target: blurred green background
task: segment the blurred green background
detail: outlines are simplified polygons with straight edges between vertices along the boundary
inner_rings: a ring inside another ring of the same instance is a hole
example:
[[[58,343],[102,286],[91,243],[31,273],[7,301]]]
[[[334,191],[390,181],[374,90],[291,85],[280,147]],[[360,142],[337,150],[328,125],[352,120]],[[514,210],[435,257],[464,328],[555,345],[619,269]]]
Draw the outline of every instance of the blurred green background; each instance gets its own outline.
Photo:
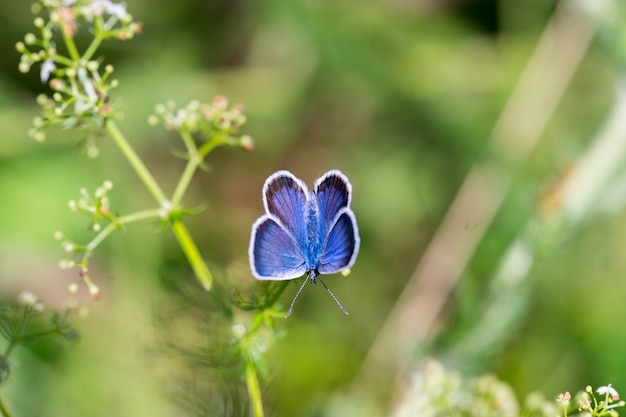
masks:
[[[145,123],[155,104],[172,98],[182,105],[193,99],[208,101],[218,94],[245,105],[248,121],[243,131],[254,138],[256,148],[250,153],[224,147],[211,155],[209,172],[197,175],[185,203],[205,210],[185,220],[221,286],[247,292],[255,287],[246,256],[251,225],[262,213],[261,188],[267,175],[286,168],[310,184],[328,169],[341,169],[353,182],[353,205],[361,235],[361,252],[350,276],[328,276],[326,282],[351,315],[344,317],[320,285],[306,287],[289,319],[278,324],[288,332],[268,353],[269,375],[263,385],[268,416],[317,416],[333,414],[331,404],[350,398],[350,387],[358,382],[361,364],[472,165],[489,157],[489,134],[558,2],[543,0],[457,0],[311,1],[179,0],[175,2],[128,0],[128,11],[144,24],[142,35],[128,42],[105,42],[100,55],[115,67],[120,84],[112,96],[123,103],[120,127],[170,194],[185,161],[173,156],[182,146],[176,137]],[[618,318],[626,316],[626,217],[620,204],[560,230],[534,230],[553,244],[538,260],[515,304],[522,306],[498,341],[477,352],[469,346],[459,346],[481,315],[485,291],[509,245],[523,233],[547,184],[583,153],[611,108],[621,68],[621,10],[613,16],[615,26],[601,28],[535,150],[515,172],[507,198],[449,299],[435,337],[413,354],[443,357],[465,373],[493,372],[513,386],[519,398],[536,389],[550,397],[559,392],[612,383],[618,390],[626,386],[626,332],[621,332]],[[222,383],[234,404],[245,404],[236,369],[205,367],[193,361],[188,342],[200,349],[211,345],[211,298],[202,292],[174,238],[155,224],[137,224],[110,237],[96,252],[92,275],[104,293],[100,302],[79,296],[91,313],[76,322],[83,340],[67,349],[54,343],[36,344],[17,353],[11,379],[0,388],[18,416],[149,416],[212,415]],[[80,242],[89,240],[89,219],[68,210],[66,201],[77,198],[80,187],[93,190],[107,178],[116,185],[110,195],[113,210],[126,213],[155,204],[108,138],[99,139],[100,158],[88,159],[75,132],[55,130],[42,145],[26,136],[32,119],[38,112],[34,96],[45,90],[35,69],[26,75],[17,72],[19,56],[13,45],[33,28],[28,3],[0,0],[0,193],[0,292],[9,301],[22,289],[31,289],[53,309],[70,298],[67,288],[77,274],[56,267],[63,254],[51,235],[58,229]],[[384,407],[390,388],[379,380],[372,407]],[[223,415],[246,415],[247,407],[223,407]],[[287,306],[298,286],[289,285],[281,300]],[[467,219],[479,228],[481,219]]]

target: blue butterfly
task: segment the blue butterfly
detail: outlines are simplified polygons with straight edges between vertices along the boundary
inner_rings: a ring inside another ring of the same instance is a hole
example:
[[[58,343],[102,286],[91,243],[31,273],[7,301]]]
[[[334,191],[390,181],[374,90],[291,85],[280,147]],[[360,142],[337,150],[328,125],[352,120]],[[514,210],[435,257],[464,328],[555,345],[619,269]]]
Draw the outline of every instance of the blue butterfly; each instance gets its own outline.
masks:
[[[307,274],[313,285],[318,278],[343,312],[348,314],[323,281],[319,275],[336,273],[351,268],[355,261],[359,250],[360,240],[355,216],[350,207],[352,186],[345,175],[337,170],[331,170],[315,181],[314,190],[308,191],[306,184],[288,171],[282,170],[271,175],[265,182],[263,189],[263,201],[266,213],[253,224],[249,249],[249,256],[252,273],[258,280],[289,280]],[[306,278],[291,304],[286,317],[290,314],[296,299],[306,283]]]

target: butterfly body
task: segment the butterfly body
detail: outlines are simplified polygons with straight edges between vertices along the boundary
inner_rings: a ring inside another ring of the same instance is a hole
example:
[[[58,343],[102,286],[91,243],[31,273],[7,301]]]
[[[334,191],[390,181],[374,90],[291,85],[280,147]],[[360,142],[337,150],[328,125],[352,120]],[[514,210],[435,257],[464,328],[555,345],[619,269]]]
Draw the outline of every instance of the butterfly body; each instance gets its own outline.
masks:
[[[314,285],[319,274],[332,274],[351,267],[354,263],[359,249],[360,242],[355,216],[350,208],[351,194],[351,185],[347,178],[339,170],[331,170],[317,180],[313,190],[309,191],[305,183],[287,171],[278,171],[267,179],[263,188],[263,201],[266,213],[255,222],[252,229],[249,254],[252,273],[258,280],[285,280],[297,278],[306,273]]]

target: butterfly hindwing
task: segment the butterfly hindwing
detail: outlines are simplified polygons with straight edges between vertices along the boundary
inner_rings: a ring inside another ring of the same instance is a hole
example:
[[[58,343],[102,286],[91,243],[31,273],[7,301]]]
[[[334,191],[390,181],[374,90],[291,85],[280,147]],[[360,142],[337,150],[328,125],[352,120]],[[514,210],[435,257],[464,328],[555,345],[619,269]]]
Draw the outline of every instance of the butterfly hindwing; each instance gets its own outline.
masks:
[[[348,208],[342,208],[338,214],[326,238],[319,261],[318,271],[322,274],[329,274],[338,272],[342,270],[352,268],[359,250],[360,242],[356,220],[353,212]]]
[[[285,230],[278,218],[266,214],[257,220],[253,226],[249,250],[250,262],[253,275],[259,280],[286,280],[296,278],[302,275],[306,272],[305,260],[300,247],[291,234]]]

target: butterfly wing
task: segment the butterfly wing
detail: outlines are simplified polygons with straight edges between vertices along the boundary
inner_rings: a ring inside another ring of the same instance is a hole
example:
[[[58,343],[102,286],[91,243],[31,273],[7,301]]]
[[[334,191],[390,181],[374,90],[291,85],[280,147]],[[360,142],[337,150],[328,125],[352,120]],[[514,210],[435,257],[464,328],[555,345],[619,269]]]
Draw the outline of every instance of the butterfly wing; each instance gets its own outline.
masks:
[[[343,208],[339,212],[326,238],[320,258],[319,262],[318,271],[322,274],[330,274],[338,272],[345,269],[351,268],[355,261],[359,250],[360,242],[356,220],[353,212],[348,208]]]
[[[308,199],[308,191],[305,183],[303,182],[288,171],[282,170],[270,176],[266,181],[263,188],[263,202],[267,213],[275,217],[286,232],[290,234],[302,248],[306,245],[305,207]]]
[[[258,219],[253,225],[249,250],[249,256],[252,273],[258,280],[286,280],[296,278],[303,275],[306,271],[305,259],[299,246],[292,235],[281,225],[281,221],[274,216],[266,214]]]
[[[250,263],[253,275],[258,279],[271,280],[284,280],[296,278],[306,273],[306,263],[302,248],[305,247],[306,232],[304,212],[308,197],[308,192],[305,184],[288,171],[278,171],[268,178],[263,187],[263,203],[267,213],[257,220],[252,228],[249,252]]]
[[[317,199],[319,210],[319,219],[321,227],[320,231],[324,236],[328,233],[335,222],[340,210],[344,208],[348,208],[351,200],[351,185],[346,176],[338,170],[330,170],[315,182],[315,192]]]
[[[330,170],[315,182],[315,192],[319,209],[320,232],[325,236],[319,261],[318,271],[323,274],[335,273],[351,267],[354,263],[359,249],[360,242],[356,220],[353,212],[349,207],[351,200],[351,185],[346,176],[338,170]]]

